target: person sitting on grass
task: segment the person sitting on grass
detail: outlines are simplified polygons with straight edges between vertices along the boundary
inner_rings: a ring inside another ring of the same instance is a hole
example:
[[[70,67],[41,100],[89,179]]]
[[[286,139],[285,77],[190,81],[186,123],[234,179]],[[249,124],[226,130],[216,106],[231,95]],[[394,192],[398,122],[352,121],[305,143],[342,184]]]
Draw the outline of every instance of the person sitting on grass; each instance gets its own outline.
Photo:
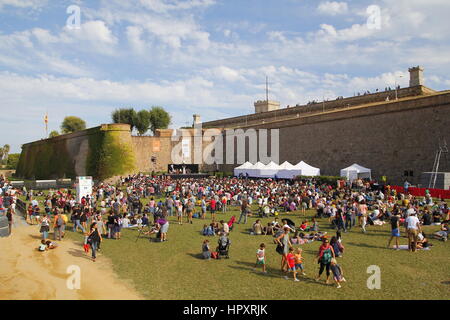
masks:
[[[209,245],[209,241],[210,240],[206,239],[203,241],[202,248],[202,255],[203,259],[210,260],[211,258],[211,253]]]
[[[262,228],[261,220],[258,219],[253,225],[252,228],[252,233],[256,235],[262,235],[263,233],[263,226]]]
[[[309,231],[310,227],[309,229],[307,220],[303,220],[305,221],[302,221],[302,223],[299,228],[302,231]]]
[[[263,229],[264,236],[265,235],[274,235],[274,231],[273,227],[271,223],[268,223],[266,228],[265,226]]]
[[[424,232],[423,231],[419,233],[417,239],[417,249],[422,249],[431,247],[432,245],[428,240]]]
[[[209,225],[205,224],[202,231],[202,235],[205,236],[214,236],[215,234],[214,235],[214,230],[212,226],[213,225]]]
[[[443,223],[440,228],[440,231],[434,233],[434,237],[439,240],[446,241],[447,241],[448,237],[448,236],[450,233],[450,227],[449,229],[448,223]]]

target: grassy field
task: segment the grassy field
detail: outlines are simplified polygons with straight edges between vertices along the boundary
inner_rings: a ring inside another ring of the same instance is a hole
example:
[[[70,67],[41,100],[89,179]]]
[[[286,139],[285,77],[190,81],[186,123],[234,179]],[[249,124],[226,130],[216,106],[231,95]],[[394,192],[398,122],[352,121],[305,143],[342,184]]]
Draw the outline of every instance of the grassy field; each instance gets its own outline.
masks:
[[[230,259],[212,260],[208,261],[200,259],[201,245],[204,238],[200,233],[204,220],[195,219],[192,225],[178,225],[172,216],[167,243],[151,242],[146,238],[141,238],[136,242],[138,231],[125,229],[121,240],[111,240],[105,239],[102,245],[102,254],[111,259],[115,270],[121,278],[131,281],[140,292],[148,299],[239,299],[370,299],[450,299],[450,270],[448,266],[450,255],[447,243],[435,240],[431,241],[434,245],[430,251],[421,251],[414,254],[404,250],[396,251],[385,247],[390,233],[389,226],[369,226],[367,234],[362,234],[358,227],[342,236],[346,254],[337,261],[343,268],[347,281],[341,289],[325,285],[324,281],[318,283],[313,280],[319,270],[315,258],[320,242],[302,245],[307,275],[298,282],[284,280],[280,269],[280,256],[275,251],[275,246],[271,236],[260,236],[250,235],[248,230],[255,218],[250,218],[247,224],[236,225],[230,236],[232,243],[230,251]],[[267,268],[268,274],[253,271],[256,250],[261,242],[266,242]],[[381,290],[369,290],[366,285],[369,275],[366,269],[371,265],[378,265],[381,270]],[[321,230],[334,234],[326,219],[321,219],[319,223]],[[224,214],[218,214],[218,218],[227,221],[237,210]],[[299,213],[281,215],[288,216],[298,224],[301,219]],[[69,237],[81,243],[82,235],[68,232]],[[431,226],[425,228],[427,235],[436,231],[439,227]],[[215,247],[219,237],[211,237],[211,247]],[[312,218],[314,211],[308,211],[307,215]],[[263,222],[268,223],[272,218],[265,218]],[[401,243],[406,244],[406,238],[402,238]]]
[[[249,229],[256,218],[250,218],[247,224],[236,225],[230,236],[232,243],[230,250],[230,259],[213,260],[207,261],[201,259],[201,245],[204,238],[200,232],[204,224],[211,221],[195,219],[193,224],[177,225],[175,217],[171,217],[167,243],[150,242],[148,238],[141,238],[136,241],[138,233],[135,229],[123,230],[121,240],[104,239],[101,253],[112,260],[114,269],[120,277],[132,283],[147,299],[235,299],[239,300],[254,299],[408,299],[450,299],[450,269],[448,265],[450,258],[449,244],[432,239],[433,247],[428,251],[420,251],[414,254],[403,250],[397,251],[385,248],[391,231],[389,224],[382,226],[368,226],[366,235],[357,227],[347,233],[343,233],[344,256],[337,261],[342,266],[347,281],[341,289],[325,285],[324,281],[318,282],[313,281],[319,270],[315,258],[320,242],[301,245],[305,259],[306,277],[302,277],[300,282],[283,279],[280,269],[280,255],[276,252],[272,236],[260,236],[250,235]],[[262,241],[266,244],[266,258],[268,274],[253,270],[256,250]],[[379,266],[381,271],[381,290],[371,290],[367,288],[367,279],[371,276],[367,272],[367,268],[372,265]],[[330,227],[327,219],[319,219],[320,231],[327,231],[330,236],[336,232]],[[73,233],[69,224],[67,236],[80,244],[80,253],[83,237],[80,233]],[[227,214],[217,214],[217,218],[227,221],[233,215],[239,216],[237,209],[233,207]],[[280,218],[289,217],[299,224],[304,217],[296,213],[281,214]],[[439,226],[425,226],[424,230],[428,236],[438,230]],[[216,248],[218,236],[210,238],[211,248]],[[306,214],[309,220],[316,212],[310,209]],[[274,218],[266,218],[262,220],[264,226]],[[401,244],[407,244],[406,238],[401,238]]]

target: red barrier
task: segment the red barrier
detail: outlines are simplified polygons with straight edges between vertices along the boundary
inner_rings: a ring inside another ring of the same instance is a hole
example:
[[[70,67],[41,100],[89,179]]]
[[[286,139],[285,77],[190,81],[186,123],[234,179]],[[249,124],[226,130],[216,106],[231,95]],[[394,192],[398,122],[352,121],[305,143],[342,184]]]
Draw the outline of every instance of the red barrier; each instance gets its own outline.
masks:
[[[438,189],[434,189],[410,187],[407,192],[414,196],[425,196],[425,191],[428,190],[433,198],[439,198],[450,199],[450,190]],[[398,193],[404,193],[404,188],[400,186],[391,186],[391,189],[395,189]]]

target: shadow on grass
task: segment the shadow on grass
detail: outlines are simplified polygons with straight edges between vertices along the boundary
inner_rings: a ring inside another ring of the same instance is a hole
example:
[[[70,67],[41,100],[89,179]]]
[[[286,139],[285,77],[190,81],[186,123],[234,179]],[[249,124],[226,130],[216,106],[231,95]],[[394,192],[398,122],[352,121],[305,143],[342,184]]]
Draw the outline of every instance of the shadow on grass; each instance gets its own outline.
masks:
[[[83,250],[75,249],[69,249],[68,253],[71,255],[75,257],[82,258],[89,260],[91,260],[91,250],[89,254],[89,255],[85,252]]]
[[[363,243],[359,243],[349,242],[347,244],[352,246],[356,246],[360,247],[369,248],[386,249],[386,247],[384,246],[375,246]]]
[[[263,273],[261,270],[261,267],[254,268],[255,264],[250,262],[236,261],[236,265],[237,264],[241,266],[228,266],[231,268],[239,270],[245,270],[250,272],[264,277],[277,278],[282,278],[287,274],[278,269],[272,268],[266,266],[267,273]],[[307,278],[304,276],[297,275],[298,279],[302,282],[310,283],[325,286],[330,286],[323,282],[318,282],[313,278]],[[292,274],[288,275],[290,281],[294,280]]]

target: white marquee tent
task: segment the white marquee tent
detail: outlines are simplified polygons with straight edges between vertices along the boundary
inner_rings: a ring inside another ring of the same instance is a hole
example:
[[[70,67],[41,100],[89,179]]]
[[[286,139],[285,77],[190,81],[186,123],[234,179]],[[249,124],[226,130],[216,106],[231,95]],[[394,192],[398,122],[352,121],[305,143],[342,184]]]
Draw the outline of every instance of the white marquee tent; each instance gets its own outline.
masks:
[[[308,164],[303,161],[302,161],[295,165],[291,165],[290,163],[284,163],[281,165],[285,168],[279,170],[278,174],[277,175],[278,178],[287,179],[292,179],[299,175],[308,176],[319,176],[320,174],[320,169],[312,166]]]
[[[271,162],[264,166],[264,168],[258,170],[260,171],[257,172],[257,176],[263,178],[273,178],[278,173],[279,169],[279,165],[271,161]]]
[[[355,163],[348,167],[341,170],[340,172],[340,176],[345,177],[349,180],[351,181],[355,180],[359,178],[371,178],[371,169],[369,169]]]
[[[319,176],[320,174],[320,169],[312,166],[303,161],[300,161],[296,166],[295,164],[294,169],[301,171],[299,175],[308,176]]]
[[[259,177],[260,175],[260,170],[265,169],[266,165],[260,162],[258,162],[252,166],[248,169],[247,168],[247,172],[250,177]]]
[[[292,177],[291,171],[294,170],[294,165],[286,161],[284,163],[279,166],[279,170],[277,173],[277,177],[281,179],[291,179]]]
[[[253,167],[253,164],[249,162],[246,162],[240,166],[236,167],[234,170],[234,174],[235,176],[239,176],[241,174],[246,175],[247,171]]]

